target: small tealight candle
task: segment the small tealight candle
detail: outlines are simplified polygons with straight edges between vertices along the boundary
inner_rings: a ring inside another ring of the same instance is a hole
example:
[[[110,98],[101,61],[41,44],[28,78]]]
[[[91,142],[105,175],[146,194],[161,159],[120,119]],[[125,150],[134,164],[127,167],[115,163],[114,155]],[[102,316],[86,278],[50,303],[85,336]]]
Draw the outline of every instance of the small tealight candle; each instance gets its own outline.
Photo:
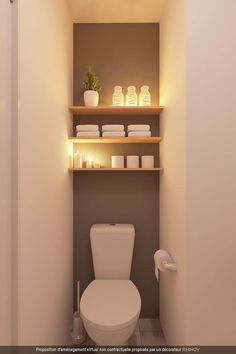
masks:
[[[90,156],[88,156],[88,158],[86,162],[86,168],[93,168],[93,158]]]
[[[94,168],[101,168],[101,165],[99,161],[97,159],[94,163]]]

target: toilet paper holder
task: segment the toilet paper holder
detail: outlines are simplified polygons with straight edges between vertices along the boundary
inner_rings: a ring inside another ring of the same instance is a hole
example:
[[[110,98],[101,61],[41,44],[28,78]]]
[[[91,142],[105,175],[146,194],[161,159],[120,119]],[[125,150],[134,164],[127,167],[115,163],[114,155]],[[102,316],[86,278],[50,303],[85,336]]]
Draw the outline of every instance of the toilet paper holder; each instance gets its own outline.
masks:
[[[164,272],[170,272],[177,271],[177,266],[176,264],[168,253],[167,251],[161,249],[157,251],[156,251],[154,255],[155,271],[156,277],[158,281],[159,277],[159,271]]]
[[[163,261],[162,263],[164,267],[167,271],[177,271],[177,267],[176,263],[172,262],[170,263]]]

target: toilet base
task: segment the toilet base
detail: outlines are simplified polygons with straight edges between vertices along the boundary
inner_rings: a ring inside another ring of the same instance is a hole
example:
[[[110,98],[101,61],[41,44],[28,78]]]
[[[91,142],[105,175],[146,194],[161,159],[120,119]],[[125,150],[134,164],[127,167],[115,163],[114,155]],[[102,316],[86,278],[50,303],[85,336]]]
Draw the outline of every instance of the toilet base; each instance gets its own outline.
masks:
[[[103,330],[92,327],[84,318],[83,323],[84,321],[84,326],[89,336],[97,345],[102,346],[115,346],[126,345],[128,340],[132,335],[134,332],[137,324],[138,318],[137,316],[137,319],[126,327],[121,329],[115,330]]]

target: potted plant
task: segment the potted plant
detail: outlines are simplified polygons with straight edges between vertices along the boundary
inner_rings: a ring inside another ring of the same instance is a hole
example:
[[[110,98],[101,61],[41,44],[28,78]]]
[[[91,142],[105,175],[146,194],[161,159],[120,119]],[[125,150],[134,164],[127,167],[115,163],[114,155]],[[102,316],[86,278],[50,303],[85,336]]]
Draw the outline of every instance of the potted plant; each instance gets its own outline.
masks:
[[[99,101],[99,92],[101,88],[100,81],[92,70],[91,65],[90,67],[89,65],[88,70],[85,75],[83,80],[84,94],[84,100],[85,106],[97,106]]]

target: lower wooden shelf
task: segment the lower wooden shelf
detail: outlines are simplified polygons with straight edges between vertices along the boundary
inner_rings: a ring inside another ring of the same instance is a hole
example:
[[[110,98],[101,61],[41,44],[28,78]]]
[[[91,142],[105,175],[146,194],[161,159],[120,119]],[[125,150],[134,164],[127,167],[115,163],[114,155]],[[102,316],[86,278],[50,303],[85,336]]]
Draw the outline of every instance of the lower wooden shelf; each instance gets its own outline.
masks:
[[[159,172],[164,169],[161,168],[153,168],[145,169],[139,168],[135,169],[129,168],[69,168],[69,171],[78,172]]]

